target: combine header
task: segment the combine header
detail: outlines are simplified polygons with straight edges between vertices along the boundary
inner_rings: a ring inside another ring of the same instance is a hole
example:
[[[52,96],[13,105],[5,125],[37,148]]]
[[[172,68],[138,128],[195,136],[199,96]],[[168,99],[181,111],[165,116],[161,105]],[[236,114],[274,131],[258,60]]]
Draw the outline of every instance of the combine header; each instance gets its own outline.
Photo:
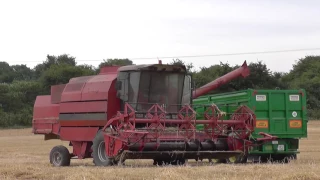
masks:
[[[157,64],[147,65],[134,65],[119,67],[115,66],[102,68],[98,75],[73,78],[66,84],[52,86],[50,95],[38,96],[34,105],[33,128],[33,134],[44,134],[45,140],[54,139],[60,139],[64,141],[69,141],[74,150],[70,153],[65,146],[55,146],[50,153],[50,162],[55,166],[68,166],[72,157],[80,159],[93,158],[94,164],[98,166],[108,166],[124,162],[125,159],[153,159],[155,164],[183,164],[186,159],[219,159],[234,156],[241,157],[246,154],[250,142],[247,140],[255,128],[255,114],[246,106],[239,106],[228,120],[222,120],[223,113],[213,104],[207,107],[203,114],[196,114],[192,104],[192,99],[202,95],[240,76],[245,77],[250,73],[245,61],[241,67],[196,90],[192,86],[192,77],[187,74],[185,66]],[[196,125],[204,125],[203,130],[196,130]]]

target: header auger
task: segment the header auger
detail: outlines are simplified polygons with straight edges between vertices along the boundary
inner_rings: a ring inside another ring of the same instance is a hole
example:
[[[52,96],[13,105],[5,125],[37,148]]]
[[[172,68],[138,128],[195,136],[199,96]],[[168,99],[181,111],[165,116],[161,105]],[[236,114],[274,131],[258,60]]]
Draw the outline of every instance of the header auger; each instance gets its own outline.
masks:
[[[250,73],[245,62],[241,67],[196,90],[192,86],[192,77],[187,74],[185,66],[157,64],[147,65],[135,65],[119,67],[115,66],[102,68],[98,75],[73,78],[67,84],[51,86],[51,95],[37,97],[34,107],[33,126],[33,134],[45,134],[45,140],[54,139],[60,139],[64,141],[69,141],[74,150],[71,154],[65,146],[58,146],[53,148],[50,154],[50,162],[55,166],[65,166],[70,165],[70,157],[76,157],[80,159],[93,158],[95,165],[100,166],[107,166],[122,163],[127,159],[153,159],[155,164],[183,164],[186,159],[207,159],[224,158],[245,154],[249,144],[247,140],[253,131],[255,124],[255,114],[246,106],[239,106],[235,112],[230,115],[230,119],[226,120],[220,118],[226,114],[222,112],[214,104],[206,106],[206,111],[202,114],[197,114],[192,103],[192,99],[205,94],[214,89],[240,76],[245,77]],[[204,130],[195,130],[198,124],[204,124]]]

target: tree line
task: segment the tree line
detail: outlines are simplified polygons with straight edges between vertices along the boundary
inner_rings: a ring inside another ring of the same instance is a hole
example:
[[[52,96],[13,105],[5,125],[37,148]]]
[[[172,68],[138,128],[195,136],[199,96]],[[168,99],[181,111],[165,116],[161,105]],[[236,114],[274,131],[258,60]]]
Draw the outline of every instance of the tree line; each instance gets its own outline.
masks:
[[[93,75],[98,74],[101,67],[111,65],[117,65],[121,66],[134,64],[134,62],[128,59],[108,59],[104,60],[96,67],[89,65],[77,65],[76,58],[66,54],[56,56],[52,55],[47,55],[46,60],[32,68],[30,68],[23,64],[10,66],[7,62],[0,62],[0,127],[30,126],[32,122],[33,107],[36,96],[50,94],[50,86],[58,84],[67,83],[71,78],[79,76]],[[250,74],[246,79],[241,78],[231,82],[209,93],[217,93],[235,91],[251,88],[256,89],[305,89],[307,93],[307,105],[309,118],[314,119],[320,119],[320,108],[320,56],[307,56],[300,59],[294,64],[289,72],[272,72],[265,64],[260,61],[251,63],[248,65],[250,69]],[[188,64],[179,59],[173,59],[169,64],[182,64],[186,66],[188,71],[193,75],[196,87],[199,87],[239,67],[239,65],[232,66],[227,63],[223,63],[212,65],[208,67],[200,67],[200,70],[196,71],[192,63]]]

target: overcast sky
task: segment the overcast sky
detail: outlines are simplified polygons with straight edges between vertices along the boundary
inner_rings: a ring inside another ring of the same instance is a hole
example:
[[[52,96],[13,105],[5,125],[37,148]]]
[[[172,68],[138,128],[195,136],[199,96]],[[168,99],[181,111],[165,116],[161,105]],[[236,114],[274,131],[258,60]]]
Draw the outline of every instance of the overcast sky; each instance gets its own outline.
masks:
[[[247,52],[313,48],[320,48],[320,1],[282,0],[283,1],[273,0],[255,1],[243,0],[225,1],[204,0],[184,1],[172,0],[150,1],[144,0],[85,1],[57,0],[53,1],[35,0],[0,0],[0,61],[5,61],[11,64],[26,64],[31,67],[45,60],[47,54],[56,55],[66,53],[77,58],[79,64],[99,65],[100,61],[83,61],[87,60],[100,60],[110,58],[174,57],[180,58],[186,62],[192,62],[196,67],[213,65],[221,62],[241,65],[243,61],[254,62],[261,60],[266,63],[272,71],[289,71],[295,61],[307,55],[320,55],[320,50],[264,54],[182,58],[180,56],[218,54],[241,53]],[[137,64],[146,63],[157,63],[157,59],[147,60],[137,59],[133,62]],[[170,62],[173,58],[168,59],[162,59],[164,63]]]

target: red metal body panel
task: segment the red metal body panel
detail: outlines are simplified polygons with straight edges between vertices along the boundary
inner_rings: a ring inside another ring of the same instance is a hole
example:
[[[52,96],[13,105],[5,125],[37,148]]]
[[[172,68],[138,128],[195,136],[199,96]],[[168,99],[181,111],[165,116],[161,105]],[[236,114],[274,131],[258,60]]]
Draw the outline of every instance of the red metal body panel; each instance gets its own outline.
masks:
[[[107,111],[108,113],[108,120],[115,116],[120,109],[120,100],[121,99],[117,98],[116,94],[117,94],[115,87],[115,82],[117,81],[113,81],[111,85],[109,90]]]
[[[33,132],[36,134],[48,134],[52,133],[54,134],[58,134],[59,124],[58,125],[59,109],[59,104],[51,104],[51,96],[37,96],[34,106],[33,115],[33,122],[32,120],[33,126]]]
[[[115,83],[117,76],[118,65],[113,67],[106,67],[102,68],[99,74],[94,76],[90,76],[73,78],[69,81],[61,95],[61,100],[60,113],[65,114],[72,113],[107,113],[107,117],[104,119],[95,119],[94,114],[88,119],[86,119],[85,114],[81,115],[82,117],[78,119],[72,118],[59,120],[61,126],[104,126],[108,119],[112,118],[117,112],[120,108],[120,100],[116,96]]]
[[[97,75],[91,76],[87,76],[72,78],[66,86],[61,96],[61,102],[80,101],[104,100],[108,100],[109,91],[111,88],[112,83],[114,82],[117,76],[116,70],[120,67],[114,66],[116,67],[106,67],[102,68],[100,73]]]
[[[72,141],[92,141],[94,138],[99,128],[97,127],[61,127],[60,130],[60,138],[61,140]]]
[[[41,120],[37,119],[39,120],[33,120],[33,128],[32,132],[35,134],[54,134],[58,135],[59,131],[60,124],[59,126],[58,120]]]
[[[60,106],[60,113],[72,113],[89,112],[107,112],[107,101],[87,101],[85,102],[73,102],[61,103]]]
[[[75,141],[91,141],[97,132],[98,127],[103,127],[107,122],[107,118],[103,119],[81,119],[73,119],[59,120],[59,113],[66,114],[84,113],[104,113],[108,112],[108,117],[110,118],[114,116],[120,108],[120,101],[116,96],[116,91],[114,87],[117,71],[119,67],[115,66],[116,67],[106,67],[102,68],[99,75],[73,78],[66,84],[51,86],[51,96],[38,96],[35,102],[33,118],[33,132],[36,134],[51,134],[53,133],[60,136],[62,140]],[[96,114],[92,114],[93,118]]]
[[[204,95],[213,90],[216,89],[221,86],[236,78],[241,76],[244,77],[248,76],[250,72],[245,60],[242,66],[231,72],[230,72],[223,76],[218,78],[215,80],[193,91],[193,93],[192,98],[194,99],[200,96]]]
[[[84,126],[88,127],[93,126],[93,127],[97,126],[102,127],[106,124],[107,120],[59,120],[60,125],[63,126],[70,126],[74,127],[81,126],[85,127]]]
[[[61,96],[61,102],[68,102],[77,101],[81,101],[82,91],[83,88],[86,82],[90,79],[94,77],[95,76],[85,76],[83,77],[79,77],[70,79],[69,83],[67,83],[65,88]]]
[[[51,103],[56,104],[60,103],[61,101],[61,96],[64,89],[66,85],[67,84],[61,84],[59,85],[55,85],[51,86]]]
[[[106,74],[104,75],[99,75],[95,76],[86,82],[86,83],[83,88],[82,92],[82,96],[81,101],[104,100],[108,99],[109,91],[110,89],[111,91],[111,85],[113,81],[115,81],[117,74]]]
[[[71,143],[73,147],[73,155],[79,156],[78,157],[79,159],[83,159],[86,158],[91,157],[91,147],[90,147],[92,143],[91,142],[75,141],[71,141]]]
[[[105,120],[109,119],[115,115],[120,108],[120,100],[116,96],[115,83],[117,76],[118,65],[113,67],[106,67],[102,68],[100,74],[94,76],[90,76],[82,77],[72,78],[66,86],[61,96],[61,102],[60,113],[102,113],[108,112]],[[104,126],[105,121],[100,121],[92,120],[88,119],[87,122],[83,119],[76,120],[68,121],[62,120],[61,123],[62,126]]]
[[[57,119],[59,115],[59,104],[51,104],[51,96],[49,95],[45,95],[47,96],[37,96],[34,106],[34,114],[33,119]]]
[[[117,74],[118,70],[121,66],[104,66],[106,67],[102,67],[100,70],[100,73],[98,74]]]

